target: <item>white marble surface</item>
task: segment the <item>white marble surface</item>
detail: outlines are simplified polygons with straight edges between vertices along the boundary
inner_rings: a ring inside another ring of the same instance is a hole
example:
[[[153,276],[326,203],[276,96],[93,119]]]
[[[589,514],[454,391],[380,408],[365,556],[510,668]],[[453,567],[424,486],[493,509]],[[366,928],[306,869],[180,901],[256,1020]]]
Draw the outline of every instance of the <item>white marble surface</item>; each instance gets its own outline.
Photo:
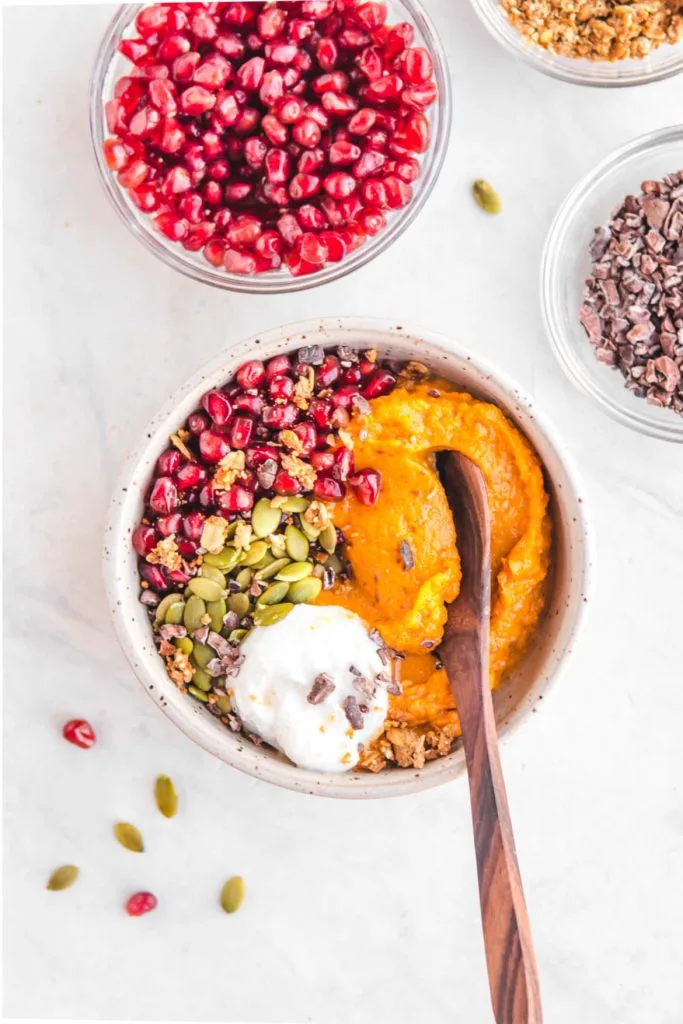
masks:
[[[639,437],[612,423],[567,383],[548,348],[538,313],[539,252],[553,212],[573,181],[617,144],[680,119],[683,79],[628,92],[584,91],[545,79],[503,54],[481,29],[465,0],[429,0],[453,67],[456,119],[449,159],[435,194],[416,224],[388,253],[349,280],[299,296],[256,299],[214,291],[175,275],[138,246],[110,209],[96,179],[87,130],[86,99],[91,59],[112,8],[76,6],[5,9],[5,281],[6,665],[4,695],[5,775],[5,1014],[12,1017],[181,1019],[351,1024],[489,1022],[465,780],[416,798],[360,805],[298,797],[243,777],[191,746],[145,696],[126,664],[110,628],[100,574],[101,527],[117,467],[164,397],[219,348],[261,328],[323,313],[394,315],[457,335],[513,373],[551,411],[583,469],[599,547],[599,586],[582,642],[559,686],[538,715],[503,748],[549,1024],[680,1024],[683,1020],[683,789],[683,694],[680,645],[683,566],[683,454],[679,448]],[[159,771],[171,772],[180,787],[182,810],[172,823],[159,818],[150,801],[150,786]],[[470,181],[481,174],[497,183],[507,202],[504,216],[487,221],[467,196]],[[229,874],[243,873],[250,894],[241,914],[229,920],[216,907],[216,892]],[[60,724],[75,714],[95,723],[100,743],[88,753],[69,747],[60,737]],[[139,858],[115,846],[110,824],[130,818],[143,828],[149,851]],[[145,920],[131,921],[121,913],[122,899],[139,886],[156,891],[161,907]],[[82,881],[66,895],[44,892],[47,873],[61,861],[80,864]]]

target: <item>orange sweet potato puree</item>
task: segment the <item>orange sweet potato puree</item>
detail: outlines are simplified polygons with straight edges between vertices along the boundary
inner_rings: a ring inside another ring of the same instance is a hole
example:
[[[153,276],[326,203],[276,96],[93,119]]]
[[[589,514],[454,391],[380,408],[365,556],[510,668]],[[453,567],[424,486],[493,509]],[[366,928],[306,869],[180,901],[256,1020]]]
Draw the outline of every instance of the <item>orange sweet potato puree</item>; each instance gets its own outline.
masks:
[[[344,531],[353,578],[322,594],[317,603],[339,604],[359,614],[389,645],[407,656],[399,666],[404,695],[391,698],[390,718],[414,726],[444,727],[458,722],[446,675],[426,647],[440,643],[446,618],[446,604],[456,599],[462,578],[453,519],[435,467],[435,451],[459,450],[478,465],[486,479],[491,519],[492,568],[491,681],[493,688],[514,667],[533,637],[544,603],[544,584],[549,568],[551,529],[540,463],[527,441],[497,407],[456,391],[448,381],[431,379],[408,390],[402,387],[371,403],[371,414],[351,422],[357,470],[371,466],[382,472],[382,488],[375,506],[363,506],[351,494],[333,509],[334,523]],[[414,558],[414,568],[406,570],[400,551],[401,540],[407,540]]]

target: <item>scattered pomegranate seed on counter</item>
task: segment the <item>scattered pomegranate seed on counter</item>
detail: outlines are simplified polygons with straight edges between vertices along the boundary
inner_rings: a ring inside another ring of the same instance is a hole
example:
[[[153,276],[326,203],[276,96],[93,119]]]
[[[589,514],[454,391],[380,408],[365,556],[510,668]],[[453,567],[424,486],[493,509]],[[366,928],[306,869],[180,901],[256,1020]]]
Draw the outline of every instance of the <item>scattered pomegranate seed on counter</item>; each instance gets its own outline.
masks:
[[[128,915],[132,917],[139,917],[154,910],[157,906],[158,902],[156,897],[151,892],[138,892],[130,897],[125,904],[125,908]]]
[[[63,726],[62,734],[67,741],[83,749],[88,749],[95,743],[96,737],[92,727],[86,720],[71,720]],[[138,550],[136,545],[136,551]]]
[[[430,148],[430,125],[425,111],[438,97],[431,54],[414,44],[414,28],[407,23],[387,25],[387,4],[357,0],[293,0],[272,6],[264,3],[156,4],[142,9],[118,49],[135,67],[117,81],[104,109],[109,136],[103,144],[103,159],[136,206],[165,238],[205,257],[210,264],[235,274],[253,275],[286,267],[293,276],[310,274],[339,261],[387,226],[387,213],[410,204],[421,167],[418,157]]]

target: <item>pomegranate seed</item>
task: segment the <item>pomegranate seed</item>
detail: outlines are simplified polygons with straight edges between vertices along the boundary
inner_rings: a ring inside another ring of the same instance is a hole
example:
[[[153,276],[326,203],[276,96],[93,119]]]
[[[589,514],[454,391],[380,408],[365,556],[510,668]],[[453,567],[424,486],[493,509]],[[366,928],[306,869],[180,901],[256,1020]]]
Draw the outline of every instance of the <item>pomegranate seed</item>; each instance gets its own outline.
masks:
[[[236,203],[245,201],[251,194],[253,190],[252,185],[247,182],[236,182],[234,183],[228,183],[225,187],[224,194],[227,201]]]
[[[224,265],[227,272],[243,275],[250,275],[254,273],[256,269],[256,261],[248,252],[233,248],[229,248],[225,250],[224,259]]]
[[[382,480],[382,476],[378,471],[371,469],[362,470],[349,480],[356,497],[363,505],[372,505],[376,502],[380,492]]]
[[[277,104],[274,111],[278,119],[285,125],[294,124],[302,118],[304,114],[304,105],[300,98],[291,94],[290,96],[284,96]]]
[[[319,41],[316,48],[316,58],[322,70],[328,72],[334,70],[339,58],[339,52],[337,44],[333,38],[327,37],[322,37]]]
[[[232,415],[232,406],[229,400],[224,393],[215,389],[202,396],[201,405],[209,415],[216,426],[221,427],[228,423]]]
[[[151,892],[138,892],[129,897],[125,905],[126,913],[132,917],[139,917],[155,909],[157,905],[157,899]]]
[[[180,95],[180,106],[184,114],[191,116],[198,116],[205,113],[213,108],[216,103],[216,96],[207,89],[202,86],[190,86]]]
[[[285,65],[291,64],[299,53],[298,47],[294,44],[290,43],[279,42],[266,47],[266,53],[270,61],[276,64]]]
[[[162,123],[159,141],[159,146],[164,152],[173,154],[179,152],[185,144],[186,140],[186,135],[179,123],[175,119],[169,118]]]
[[[269,182],[276,184],[281,184],[289,180],[291,169],[291,161],[289,156],[285,150],[274,148],[268,151],[265,157],[264,166],[266,176]]]
[[[264,399],[258,395],[241,394],[234,398],[234,406],[235,410],[249,413],[256,417],[260,417],[262,413],[264,405]]]
[[[107,139],[103,144],[103,155],[109,169],[116,172],[124,169],[129,161],[129,156],[123,144],[113,139]]]
[[[415,158],[407,157],[404,159],[396,162],[395,173],[402,180],[407,183],[411,183],[417,179],[420,173],[420,164]]]
[[[183,518],[183,530],[187,538],[195,543],[200,541],[204,526],[205,520],[205,516],[200,511],[192,511]]]
[[[265,59],[259,56],[256,56],[243,63],[237,72],[237,80],[243,89],[249,92],[254,92],[259,89],[262,81],[265,69]]]
[[[375,149],[367,149],[362,154],[353,167],[352,172],[357,179],[364,179],[377,173],[385,164],[387,159],[385,154]]]
[[[309,198],[319,191],[321,180],[317,175],[297,173],[291,180],[289,186],[289,192],[292,198],[296,200],[300,200]]]
[[[320,20],[326,18],[333,13],[335,6],[335,0],[304,0],[301,5],[301,14],[312,17],[315,20]]]
[[[362,108],[349,119],[347,126],[348,130],[351,134],[365,136],[374,126],[377,119],[377,114],[375,110],[371,108]]]
[[[369,148],[380,151],[383,151],[387,146],[389,139],[388,133],[381,129],[373,129],[367,136],[367,144]]]
[[[338,202],[327,196],[320,201],[320,206],[327,218],[331,226],[336,227],[341,227],[345,221]]]
[[[197,192],[188,192],[181,197],[178,203],[178,209],[182,216],[192,224],[197,224],[202,220],[203,208],[204,208],[202,198]]]
[[[302,229],[296,217],[292,214],[284,214],[277,222],[278,231],[288,246],[293,246],[297,239],[302,233]]]
[[[157,565],[151,565],[147,563],[142,563],[139,568],[140,575],[150,586],[155,592],[162,592],[168,589],[168,583],[164,571]]]
[[[223,262],[225,250],[225,245],[222,240],[214,238],[210,240],[204,249],[203,253],[206,260],[214,266],[219,267],[223,266]]]
[[[346,198],[356,189],[357,185],[356,179],[351,175],[341,172],[332,172],[323,181],[323,187],[329,196],[334,199],[339,200]]]
[[[250,443],[254,427],[254,421],[248,417],[242,416],[236,416],[230,425],[229,434],[230,445],[236,449],[246,449]]]
[[[289,356],[282,354],[271,358],[266,365],[266,376],[268,381],[271,381],[274,377],[282,375],[291,374],[292,366]]]
[[[433,62],[431,56],[423,47],[408,48],[402,55],[401,62],[402,71],[408,81],[413,84],[419,85],[430,80],[433,74]]]
[[[301,483],[284,470],[280,469],[277,473],[274,480],[272,489],[279,495],[283,495],[290,496],[298,494],[302,489]]]
[[[285,87],[282,73],[276,68],[265,73],[260,89],[259,97],[264,106],[269,108],[275,105],[284,95]]]
[[[401,101],[404,106],[419,112],[434,103],[438,96],[438,90],[434,81],[417,87],[409,88],[404,90],[401,96]]]
[[[312,149],[318,146],[322,134],[321,129],[317,122],[311,117],[304,117],[295,124],[292,131],[293,139],[300,145],[306,148]]]
[[[238,383],[244,390],[248,390],[259,387],[266,380],[266,373],[264,365],[260,360],[251,360],[241,365],[236,374],[236,378]]]
[[[314,206],[309,204],[305,204],[298,209],[296,216],[299,223],[303,230],[308,231],[319,231],[325,228],[327,221],[321,210]]]
[[[317,104],[311,104],[307,107],[306,116],[311,118],[324,130],[330,129],[331,119],[323,108]]]
[[[191,434],[198,436],[209,427],[209,420],[202,412],[195,412],[188,417],[187,426]]]
[[[332,475],[337,481],[344,482],[355,472],[355,463],[354,454],[352,450],[345,447],[341,447],[336,450],[334,454],[334,464],[332,470]]]
[[[263,413],[263,422],[265,426],[279,430],[287,428],[294,425],[298,418],[299,414],[298,408],[293,403],[288,403],[283,405],[269,406],[265,407]]]
[[[395,146],[401,147],[411,152],[423,153],[428,149],[430,137],[429,123],[423,114],[411,114],[402,125],[393,135],[392,142]]]
[[[173,241],[181,241],[186,237],[189,232],[189,225],[187,221],[168,212],[163,212],[156,215],[153,219],[154,224],[158,231]]]
[[[391,102],[398,100],[404,87],[404,80],[398,75],[393,75],[385,76],[370,84],[367,88],[366,94],[368,98],[380,103]]]
[[[179,538],[177,541],[177,547],[180,554],[184,559],[188,560],[194,558],[197,552],[197,548],[196,544],[186,538]]]
[[[233,76],[233,68],[229,61],[219,54],[213,54],[196,68],[193,75],[193,82],[212,91],[220,90]]]
[[[236,125],[241,115],[241,110],[234,93],[226,91],[227,92],[220,92],[216,94],[215,111],[223,126],[230,127]]]
[[[305,150],[300,157],[297,166],[299,172],[309,175],[315,174],[325,163],[325,155],[321,147],[309,150]]]
[[[128,59],[133,63],[137,65],[150,55],[150,47],[144,42],[140,40],[130,39],[122,39],[118,45],[119,51]]]
[[[396,176],[387,176],[384,181],[384,185],[386,190],[387,202],[390,208],[398,208],[408,204],[412,198],[413,192],[411,185],[406,183]]]
[[[178,512],[167,516],[160,516],[156,521],[155,526],[159,533],[164,537],[168,537],[175,534],[180,530],[182,523],[182,517]]]
[[[210,507],[214,502],[214,491],[212,481],[208,481],[201,489],[199,493],[199,498],[200,504],[204,507]]]
[[[172,64],[172,74],[175,81],[180,83],[189,82],[193,79],[194,74],[200,62],[201,58],[200,54],[195,51],[190,51],[175,58]]]
[[[268,389],[271,399],[276,402],[286,402],[292,397],[294,390],[294,383],[291,377],[283,375],[276,375],[269,379]]]
[[[144,137],[150,136],[154,133],[161,121],[161,116],[158,110],[152,106],[148,105],[136,112],[130,120],[129,129],[130,133],[135,136]]]
[[[148,525],[141,524],[134,529],[132,536],[132,544],[135,551],[140,557],[145,558],[153,549],[156,545],[156,536],[154,528]]]
[[[366,208],[360,217],[360,223],[367,234],[373,236],[377,234],[386,227],[386,218],[380,209]]]
[[[199,444],[201,455],[206,462],[213,464],[220,462],[230,450],[230,446],[225,435],[211,429],[205,429],[199,436]]]
[[[355,224],[339,233],[346,247],[347,253],[353,252],[356,249],[365,241],[366,236],[364,230],[361,225]]]
[[[358,387],[354,385],[345,385],[334,392],[331,398],[334,405],[349,410],[352,405],[352,399],[360,393]]]
[[[384,73],[384,63],[383,54],[379,47],[375,46],[370,46],[363,51],[357,60],[357,66],[370,83],[380,80]]]
[[[179,470],[176,476],[176,483],[179,490],[186,490],[193,489],[201,485],[206,481],[207,475],[206,470],[196,462],[188,462]]]
[[[237,218],[229,228],[227,234],[232,245],[239,247],[250,247],[255,243],[262,233],[262,226],[261,222],[257,217],[249,215],[244,215]]]
[[[168,477],[159,477],[153,485],[149,500],[150,507],[156,512],[162,514],[167,514],[172,512],[176,507],[178,503],[178,493],[175,483]]]
[[[310,463],[317,472],[325,472],[331,470],[335,463],[335,456],[333,452],[329,451],[313,451],[310,455]],[[325,437],[325,444],[327,444],[326,435]]]
[[[159,457],[156,464],[156,470],[159,475],[164,476],[174,476],[180,467],[182,459],[180,452],[174,448],[167,448]]]
[[[367,33],[355,28],[347,28],[338,34],[337,39],[340,45],[349,50],[360,50],[368,46],[371,42],[371,38]]]
[[[330,91],[323,93],[321,100],[324,109],[333,116],[343,117],[350,113],[355,112],[358,108],[358,101],[355,97],[348,95]]]
[[[384,44],[384,52],[387,60],[391,60],[411,45],[414,39],[414,30],[412,25],[407,22],[402,22],[392,27]]]
[[[359,217],[363,210],[363,204],[357,193],[351,196],[339,201],[339,208],[341,216],[346,223],[352,223]]]
[[[223,511],[234,512],[243,512],[248,511],[253,507],[254,501],[254,496],[251,491],[238,485],[234,485],[227,490],[218,492],[217,499],[219,506]]]
[[[161,189],[164,195],[168,199],[172,199],[174,195],[187,191],[192,188],[192,182],[190,174],[186,168],[181,166],[174,166],[165,177],[162,184]]]
[[[330,147],[328,154],[329,163],[335,166],[348,165],[358,161],[361,156],[361,151],[360,147],[347,141],[335,141]]]
[[[343,93],[349,88],[349,80],[347,75],[342,71],[335,71],[317,77],[312,83],[313,91],[319,95],[329,91],[339,93]]]
[[[329,399],[322,399],[316,398],[311,402],[308,413],[319,428],[324,431],[329,428],[333,410],[333,406]],[[321,386],[316,381],[316,386]]]
[[[93,746],[96,740],[96,736],[92,727],[86,720],[73,719],[66,723],[62,730],[63,737],[69,742],[83,749],[87,749]]]
[[[361,186],[361,194],[364,201],[367,205],[381,209],[385,209],[389,207],[387,191],[385,184],[382,180],[373,178],[364,181]]]
[[[287,15],[286,11],[280,8],[274,7],[261,12],[257,19],[257,27],[260,37],[265,40],[274,39],[282,32],[287,20]]]
[[[191,47],[190,40],[185,36],[179,33],[175,33],[166,37],[160,45],[157,51],[157,58],[165,63],[169,63],[173,61],[179,56],[190,51]]]
[[[314,496],[323,501],[341,501],[345,497],[346,491],[345,484],[330,475],[324,475],[320,474],[316,480],[313,489]]]
[[[316,370],[316,389],[324,389],[330,387],[337,382],[341,374],[341,368],[339,360],[335,355],[327,355],[324,360],[323,364]]]
[[[129,193],[131,199],[136,206],[144,212],[151,212],[159,207],[160,201],[157,188],[153,185],[143,185],[136,189],[131,189]]]
[[[147,39],[163,32],[167,24],[168,9],[158,4],[154,4],[141,10],[136,17],[135,22],[136,30],[143,39]]]
[[[341,379],[344,384],[356,384],[360,383],[362,376],[359,367],[355,366],[351,366],[344,370]]]
[[[163,116],[172,116],[176,114],[177,110],[177,104],[174,84],[165,79],[156,79],[150,82],[149,89],[149,95],[150,101],[159,111]]]
[[[355,11],[355,18],[364,29],[369,32],[373,32],[378,28],[384,24],[387,18],[387,7],[385,3],[379,2],[370,2],[360,4]]]
[[[319,236],[321,242],[326,248],[328,262],[340,262],[346,254],[346,247],[341,237],[338,233],[329,231],[322,231]]]
[[[314,232],[307,232],[300,236],[296,244],[297,253],[304,261],[317,266],[321,266],[327,261],[327,249],[323,241]]]
[[[235,33],[221,33],[215,38],[214,43],[215,48],[222,54],[230,59],[239,60],[244,56],[245,50],[245,46],[241,37]]]
[[[257,444],[248,449],[246,455],[246,466],[252,469],[259,467],[265,462],[270,460],[279,461],[280,453],[279,449],[267,444]]]
[[[313,423],[309,421],[304,421],[295,425],[292,429],[294,434],[298,437],[300,445],[301,453],[304,457],[308,457],[313,451],[317,442],[317,432]]]

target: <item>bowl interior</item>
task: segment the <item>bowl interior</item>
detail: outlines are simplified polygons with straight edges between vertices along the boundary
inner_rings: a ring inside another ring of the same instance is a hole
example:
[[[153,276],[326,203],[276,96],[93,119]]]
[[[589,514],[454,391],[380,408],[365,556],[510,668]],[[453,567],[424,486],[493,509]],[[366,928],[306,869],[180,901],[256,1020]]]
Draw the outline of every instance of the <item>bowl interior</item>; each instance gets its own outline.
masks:
[[[430,123],[431,143],[426,154],[416,155],[422,164],[422,174],[413,184],[413,199],[405,208],[386,211],[387,227],[377,235],[369,238],[357,249],[338,264],[330,264],[317,273],[295,278],[285,268],[248,277],[230,273],[209,264],[200,252],[191,252],[168,240],[154,229],[151,218],[140,211],[130,199],[126,190],[120,188],[102,156],[102,144],[108,133],[103,105],[112,95],[115,84],[120,77],[130,73],[131,63],[119,53],[117,46],[120,38],[135,35],[134,18],[144,4],[124,5],[118,10],[107,30],[98,54],[91,82],[90,125],[96,161],[103,185],[118,214],[137,238],[153,253],[173,268],[207,284],[236,291],[260,293],[299,291],[335,280],[364,265],[389,246],[413,221],[431,193],[444,161],[451,129],[450,78],[442,45],[419,0],[388,0],[389,22],[409,21],[415,28],[415,45],[425,46],[434,57],[434,74],[440,97],[425,113]]]
[[[672,76],[683,70],[683,41],[676,44],[663,44],[642,60],[629,59],[614,62],[594,61],[559,56],[529,42],[513,27],[499,0],[472,0],[473,6],[488,29],[503,46],[539,70],[556,78],[580,85],[614,87],[638,85],[661,80]]]
[[[202,707],[180,693],[168,678],[154,645],[148,618],[138,599],[139,590],[136,558],[130,543],[131,534],[142,513],[142,498],[156,460],[170,435],[196,406],[203,391],[225,382],[246,357],[265,358],[309,344],[375,347],[382,355],[397,359],[417,359],[471,393],[500,405],[529,439],[541,458],[551,495],[554,530],[554,563],[547,610],[537,637],[527,657],[494,695],[496,719],[503,734],[530,712],[571,647],[582,614],[588,583],[588,540],[582,500],[573,470],[533,408],[513,385],[479,359],[462,350],[454,350],[451,343],[439,336],[372,320],[329,320],[272,331],[232,347],[177,392],[152,422],[141,446],[130,455],[114,495],[105,540],[105,574],[109,599],[118,635],[135,673],[152,698],[189,737],[226,762],[251,775],[299,791],[339,797],[376,797],[402,794],[446,782],[464,771],[464,754],[458,747],[448,757],[428,763],[422,770],[387,769],[377,775],[354,771],[341,775],[310,772],[293,766],[275,752],[259,748],[231,733]]]
[[[655,407],[626,390],[621,372],[597,362],[595,351],[578,319],[585,281],[590,273],[589,247],[595,228],[609,222],[628,194],[639,193],[642,181],[660,178],[683,167],[683,127],[656,133],[653,139],[638,140],[612,156],[570,193],[559,212],[548,237],[544,259],[542,287],[545,317],[555,349],[564,367],[574,381],[601,403],[605,409],[621,422],[663,439],[683,440],[683,419],[670,410]]]

